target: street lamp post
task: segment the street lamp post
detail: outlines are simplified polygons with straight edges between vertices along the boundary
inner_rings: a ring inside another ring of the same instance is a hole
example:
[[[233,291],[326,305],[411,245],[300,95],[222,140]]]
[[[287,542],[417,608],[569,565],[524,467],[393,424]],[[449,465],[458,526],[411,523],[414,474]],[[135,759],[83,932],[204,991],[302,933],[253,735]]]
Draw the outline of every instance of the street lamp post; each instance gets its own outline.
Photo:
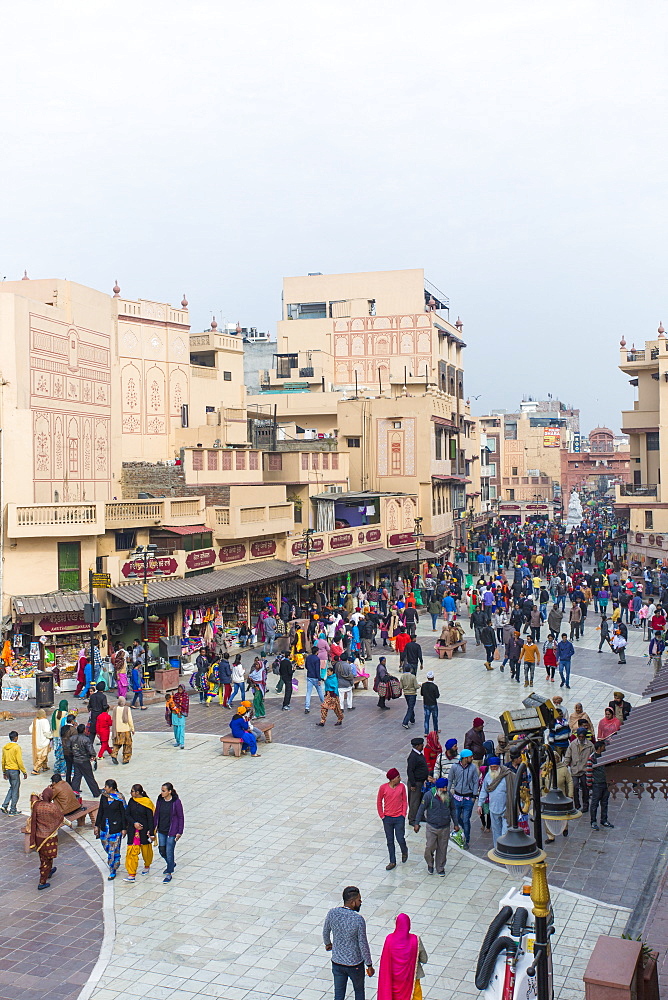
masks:
[[[311,528],[306,528],[302,533],[303,540],[302,543],[302,550],[305,554],[305,580],[301,585],[302,589],[308,591],[314,586],[310,581],[310,553],[312,546],[312,539],[315,529]]]
[[[417,516],[414,519],[414,534],[416,545],[416,588],[419,584],[420,574],[420,554],[421,542],[424,537],[421,526],[424,518]]]
[[[148,584],[149,568],[151,577],[163,575],[156,558],[157,544],[149,544],[145,546],[138,546],[132,555],[133,561],[140,560],[142,564],[141,574],[143,578],[143,637],[144,659],[144,683],[146,687],[149,677],[148,667],[149,661],[149,641],[148,632],[149,610],[149,595]],[[139,576],[134,569],[129,573],[129,577]]]
[[[476,493],[467,493],[466,498],[469,502],[469,507],[467,513],[467,546],[468,554],[469,574],[474,575],[476,571],[475,562],[473,558],[473,540],[475,517],[474,500],[480,494]]]
[[[568,822],[581,816],[581,812],[574,808],[573,800],[569,798],[557,787],[556,758],[552,747],[543,743],[542,735],[527,738],[513,745],[519,749],[526,749],[530,761],[521,763],[515,776],[512,800],[512,812],[507,833],[498,838],[496,847],[488,852],[489,859],[504,866],[511,872],[532,870],[531,896],[535,921],[534,966],[537,979],[537,1000],[553,1000],[550,954],[550,937],[552,930],[548,925],[551,910],[549,887],[547,879],[546,853],[543,849],[542,824],[543,819],[554,836],[561,833]],[[530,779],[534,814],[534,836],[524,833],[518,826],[519,802],[522,782],[527,773]],[[541,752],[544,748],[551,763],[551,790],[541,798],[540,791]]]

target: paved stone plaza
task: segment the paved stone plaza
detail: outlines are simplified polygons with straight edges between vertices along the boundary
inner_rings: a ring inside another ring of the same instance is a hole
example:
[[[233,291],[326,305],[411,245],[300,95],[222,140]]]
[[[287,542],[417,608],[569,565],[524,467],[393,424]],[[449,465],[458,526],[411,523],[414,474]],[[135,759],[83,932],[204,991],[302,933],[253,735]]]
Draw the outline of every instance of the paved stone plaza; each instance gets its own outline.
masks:
[[[177,847],[177,867],[173,883],[164,886],[159,856],[150,875],[132,884],[107,882],[103,855],[88,826],[83,837],[64,834],[53,888],[38,897],[40,919],[60,931],[54,953],[73,973],[47,993],[28,982],[9,993],[7,976],[30,975],[29,940],[41,935],[36,929],[18,945],[3,936],[0,952],[0,998],[74,1000],[95,959],[100,955],[82,997],[86,999],[206,997],[319,1000],[332,994],[330,963],[319,933],[326,910],[339,902],[343,885],[359,884],[375,962],[397,911],[408,912],[430,955],[423,986],[426,999],[477,996],[472,977],[479,947],[498,900],[513,884],[511,877],[484,857],[491,844],[475,821],[470,854],[451,846],[444,880],[428,876],[422,855],[424,834],[409,833],[409,862],[388,873],[384,836],[375,809],[376,790],[389,765],[404,767],[412,735],[401,728],[402,702],[380,714],[372,691],[355,695],[356,712],[346,712],[344,727],[317,729],[318,712],[303,715],[303,679],[290,713],[281,713],[271,676],[267,718],[275,722],[275,744],[261,749],[261,760],[222,758],[219,735],[228,731],[229,713],[215,705],[203,708],[192,698],[185,753],[173,747],[160,705],[134,715],[139,730],[130,766],[99,765],[98,782],[113,774],[125,794],[139,780],[154,799],[163,780],[172,780],[184,801],[186,830]],[[593,834],[586,818],[571,824],[570,836],[547,848],[556,922],[554,949],[556,996],[561,1000],[584,997],[582,974],[599,933],[621,934],[661,847],[666,824],[665,802],[611,801],[612,830]],[[467,656],[439,662],[433,654],[433,634],[421,625],[420,640],[441,691],[441,737],[462,736],[476,713],[484,716],[489,737],[499,734],[499,712],[519,705],[526,691],[497,670],[488,674],[472,641]],[[619,667],[610,652],[597,655],[598,633],[591,629],[577,647],[570,692],[553,685],[569,707],[581,700],[595,723],[618,685],[635,704],[649,676],[641,638],[631,630],[628,667]],[[62,914],[63,893],[70,908],[84,891],[85,907],[91,907],[91,885],[96,911],[95,942],[87,941],[87,965],[76,952],[79,935]],[[37,865],[22,856],[10,875],[11,910],[35,912]],[[19,839],[20,821],[2,817],[1,834]],[[23,785],[22,806],[26,807],[28,791],[45,783],[32,777]],[[623,685],[621,676],[638,678],[634,691]],[[539,671],[534,689],[548,690]],[[374,980],[368,980],[367,997],[375,997]],[[99,919],[105,899],[104,938]],[[24,734],[26,719],[16,725]]]

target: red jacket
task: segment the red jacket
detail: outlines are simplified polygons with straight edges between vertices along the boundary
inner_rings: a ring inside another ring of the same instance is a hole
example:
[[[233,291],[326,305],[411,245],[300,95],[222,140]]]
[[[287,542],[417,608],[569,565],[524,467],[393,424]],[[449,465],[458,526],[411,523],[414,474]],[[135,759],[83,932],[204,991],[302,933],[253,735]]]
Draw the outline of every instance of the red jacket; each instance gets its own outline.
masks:
[[[108,741],[112,726],[112,719],[109,713],[106,710],[97,717],[95,725],[95,731],[101,742],[103,743]]]

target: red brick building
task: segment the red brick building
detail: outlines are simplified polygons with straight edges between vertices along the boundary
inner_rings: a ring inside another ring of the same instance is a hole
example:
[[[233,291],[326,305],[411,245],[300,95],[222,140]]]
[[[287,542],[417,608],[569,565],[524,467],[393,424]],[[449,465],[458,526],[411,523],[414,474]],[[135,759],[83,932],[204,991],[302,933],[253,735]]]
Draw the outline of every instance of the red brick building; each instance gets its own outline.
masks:
[[[562,495],[567,496],[574,487],[580,489],[586,485],[597,488],[601,485],[603,479],[607,480],[606,490],[615,483],[631,482],[630,450],[615,450],[614,432],[607,427],[596,427],[589,435],[589,439],[582,438],[583,449],[578,452],[562,449],[561,454],[561,479]]]

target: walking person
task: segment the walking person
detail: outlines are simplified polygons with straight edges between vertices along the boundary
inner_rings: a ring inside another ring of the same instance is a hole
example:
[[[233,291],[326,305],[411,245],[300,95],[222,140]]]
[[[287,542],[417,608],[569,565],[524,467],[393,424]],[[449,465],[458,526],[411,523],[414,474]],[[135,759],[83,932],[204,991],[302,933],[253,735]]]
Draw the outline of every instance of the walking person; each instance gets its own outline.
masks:
[[[571,607],[569,614],[570,632],[570,641],[574,639],[579,640],[580,636],[580,628],[582,620],[582,611],[579,603],[574,602]]]
[[[437,631],[437,622],[441,612],[441,602],[434,596],[432,590],[432,595],[427,607],[427,611],[430,615],[432,623],[432,630],[433,632]]]
[[[581,726],[577,729],[575,741],[570,742],[564,757],[564,763],[570,770],[573,781],[573,796],[575,808],[587,813],[589,809],[589,787],[587,783],[586,772],[587,763],[596,749],[588,736],[588,730],[586,726]]]
[[[127,802],[126,813],[127,844],[125,862],[127,876],[123,881],[135,883],[140,853],[143,860],[142,876],[149,875],[153,857],[153,843],[155,839],[155,832],[154,819],[155,806],[140,784],[134,784],[131,789],[131,797]]]
[[[97,716],[96,723],[96,732],[100,742],[100,748],[98,754],[98,759],[101,759],[106,751],[111,758],[112,751],[110,745],[110,739],[112,727],[112,717],[107,709]]]
[[[370,977],[374,975],[374,969],[367,937],[365,920],[359,913],[362,903],[360,889],[355,886],[347,886],[343,891],[343,905],[329,910],[326,916],[323,927],[323,940],[326,951],[331,952],[334,987],[334,1000],[344,1000],[349,979],[354,989],[354,1000],[365,1000],[365,974]]]
[[[108,705],[105,690],[105,683],[101,681],[96,684],[96,689],[90,697],[88,704],[90,715],[89,735],[93,743],[97,734],[96,726],[99,715],[108,710]]]
[[[561,679],[560,687],[565,687],[570,690],[570,681],[571,661],[575,651],[572,643],[565,632],[561,634],[561,639],[557,646],[557,655],[559,671]]]
[[[50,888],[50,878],[56,873],[57,869],[53,863],[57,856],[58,848],[58,831],[63,821],[64,817],[62,810],[53,800],[53,791],[49,786],[39,795],[31,795],[31,814],[29,828],[30,834],[29,849],[35,851],[40,860],[38,891]]]
[[[21,748],[18,742],[18,731],[10,731],[9,736],[9,741],[2,749],[2,777],[9,782],[9,787],[1,809],[6,815],[19,815],[17,808],[20,790],[21,773],[26,780],[28,776],[23,760]]]
[[[337,718],[336,726],[341,726],[343,721],[343,712],[340,704],[339,695],[338,679],[334,671],[333,665],[327,666],[327,674],[324,687],[325,691],[324,700],[321,706],[321,716],[320,721],[316,726],[324,727],[329,709],[333,711]]]
[[[349,661],[345,659],[340,659],[333,664],[338,683],[341,708],[345,709],[347,705],[349,711],[356,709],[353,705],[353,690],[354,676],[352,671],[352,667]]]
[[[309,714],[312,694],[315,691],[318,696],[321,706],[324,700],[321,660],[318,656],[314,647],[311,653],[305,657],[306,683],[305,714]]]
[[[519,664],[523,643],[518,630],[514,630],[505,647],[505,655],[509,662],[510,670],[510,679],[520,682],[520,668]],[[505,669],[502,663],[501,670]]]
[[[70,714],[61,726],[60,731],[63,755],[65,764],[65,780],[71,785],[73,777],[74,767],[73,755],[71,745],[71,739],[77,735],[76,715]]]
[[[625,648],[626,650],[627,640],[624,636],[619,628],[615,630],[611,643],[610,644],[614,652],[618,654],[618,664],[626,664]]]
[[[65,698],[59,702],[59,708],[53,712],[51,718],[52,744],[54,752],[54,771],[64,776],[66,772],[66,767],[62,744],[61,731],[61,726],[67,722],[68,711],[68,703]]]
[[[511,772],[508,768],[502,765],[499,756],[489,756],[487,760],[488,769],[482,781],[478,804],[478,813],[482,818],[484,806],[488,804],[494,848],[496,846],[498,838],[507,832],[507,808],[509,804],[509,800],[513,793],[513,783],[507,779]]]
[[[91,741],[89,737],[85,735],[85,725],[80,723],[77,727],[76,735],[71,738],[70,743],[73,759],[73,772],[72,787],[75,792],[80,793],[82,776],[85,779],[91,793],[95,798],[101,794],[92,770],[92,762],[96,760],[96,754]]]
[[[107,859],[109,870],[108,881],[114,881],[120,862],[122,838],[127,832],[126,804],[123,795],[119,793],[117,784],[114,779],[107,779],[101,794],[97,815],[95,821],[95,836],[99,838],[107,855]]]
[[[429,874],[434,874],[435,869],[439,876],[445,876],[445,868],[450,831],[451,820],[456,833],[459,829],[454,802],[448,790],[448,778],[438,777],[433,788],[429,788],[423,795],[415,820],[414,831],[419,834],[421,822],[426,822],[426,840],[424,856]]]
[[[424,740],[420,736],[411,740],[412,749],[407,759],[407,783],[409,807],[408,814],[408,822],[412,827],[416,821],[416,816],[422,799],[422,788],[429,775],[428,765],[423,753],[424,747]]]
[[[440,693],[438,687],[434,682],[434,673],[430,670],[427,674],[427,680],[421,685],[420,692],[423,699],[424,719],[424,730],[425,736],[429,733],[430,721],[433,722],[433,727],[436,732],[439,732],[438,712],[438,700]]]
[[[520,654],[520,658],[524,664],[524,687],[533,686],[536,665],[540,665],[540,651],[535,639],[532,637],[526,639]]]
[[[113,763],[118,764],[118,754],[122,747],[123,753],[123,765],[129,764],[133,750],[133,743],[134,725],[131,708],[126,705],[125,698],[119,698],[116,706],[112,712],[112,736],[113,746],[111,757]]]
[[[44,709],[39,709],[30,725],[29,730],[32,739],[33,775],[49,770],[48,763],[48,757],[51,746],[51,735],[52,731]]]
[[[185,749],[185,738],[186,722],[189,712],[189,696],[183,684],[179,684],[176,692],[173,697],[173,702],[174,708],[172,714],[172,723],[176,746],[181,749]],[[176,722],[174,717],[176,714]]]
[[[477,767],[473,762],[473,755],[471,750],[465,749],[460,752],[459,760],[453,760],[449,774],[449,789],[454,801],[457,825],[462,828],[465,841],[465,849],[469,849],[471,829],[470,819],[478,792],[479,784],[479,772]]]
[[[551,631],[543,645],[543,662],[546,673],[546,681],[554,682],[554,680],[557,664],[557,647],[558,643],[554,634]]]
[[[240,693],[242,702],[245,698],[245,674],[242,662],[235,662],[231,668],[231,674],[232,692],[227,702],[227,707],[231,709],[237,693]],[[219,694],[219,703],[221,699],[221,693],[220,689],[224,685],[220,681]],[[222,660],[218,667],[222,667]]]
[[[206,677],[208,672],[209,666],[208,659],[203,650],[200,650],[195,661],[197,679],[196,684],[199,693],[200,703],[204,703],[206,699],[207,689]]]
[[[422,1000],[423,995],[420,981],[424,976],[423,966],[428,960],[428,956],[420,937],[410,933],[411,921],[407,914],[401,912],[395,919],[395,931],[386,937],[381,956],[379,967],[378,990],[378,1000]]]
[[[417,696],[420,686],[415,675],[412,670],[406,668],[401,675],[400,680],[402,690],[407,706],[405,715],[402,724],[403,728],[407,730],[409,726],[415,724],[415,707]]]
[[[656,632],[651,638],[648,649],[648,655],[655,674],[662,668],[662,658],[666,645],[660,632]]]
[[[496,648],[496,639],[494,630],[489,622],[486,622],[484,626],[480,629],[480,638],[485,650],[485,666],[488,671],[493,670],[492,662]]]
[[[606,615],[602,615],[600,626],[600,638],[598,652],[602,653],[602,648],[605,643],[610,641],[610,624]]]
[[[283,684],[284,692],[282,707],[283,712],[291,709],[290,705],[293,691],[293,685],[292,681],[294,672],[294,664],[287,653],[281,657],[279,664],[279,675]]]
[[[134,708],[139,699],[140,710],[145,710],[143,703],[143,683],[141,662],[135,662],[131,672],[130,685],[133,692],[133,699],[130,707]]]
[[[184,813],[182,803],[172,783],[166,781],[161,787],[161,792],[156,804],[154,815],[154,828],[157,834],[159,853],[166,862],[166,868],[163,873],[163,883],[171,882],[176,863],[174,857],[176,844],[183,834],[184,828]]]
[[[594,746],[595,748],[586,765],[586,778],[590,793],[590,821],[592,829],[598,831],[597,815],[599,803],[601,812],[601,826],[612,829],[615,827],[608,820],[608,810],[609,792],[604,766],[599,763],[601,757],[605,750],[606,745],[604,741],[598,739]]]
[[[390,706],[385,704],[386,700],[391,699],[390,676],[387,669],[385,657],[380,657],[377,667],[373,685],[373,689],[378,695],[378,708],[385,710],[389,710]]]
[[[408,806],[406,786],[401,782],[399,770],[392,768],[386,774],[388,781],[379,788],[377,796],[377,810],[383,824],[389,856],[389,862],[385,870],[393,870],[396,866],[395,838],[401,852],[403,864],[408,860],[408,850],[405,838],[405,822]]]

